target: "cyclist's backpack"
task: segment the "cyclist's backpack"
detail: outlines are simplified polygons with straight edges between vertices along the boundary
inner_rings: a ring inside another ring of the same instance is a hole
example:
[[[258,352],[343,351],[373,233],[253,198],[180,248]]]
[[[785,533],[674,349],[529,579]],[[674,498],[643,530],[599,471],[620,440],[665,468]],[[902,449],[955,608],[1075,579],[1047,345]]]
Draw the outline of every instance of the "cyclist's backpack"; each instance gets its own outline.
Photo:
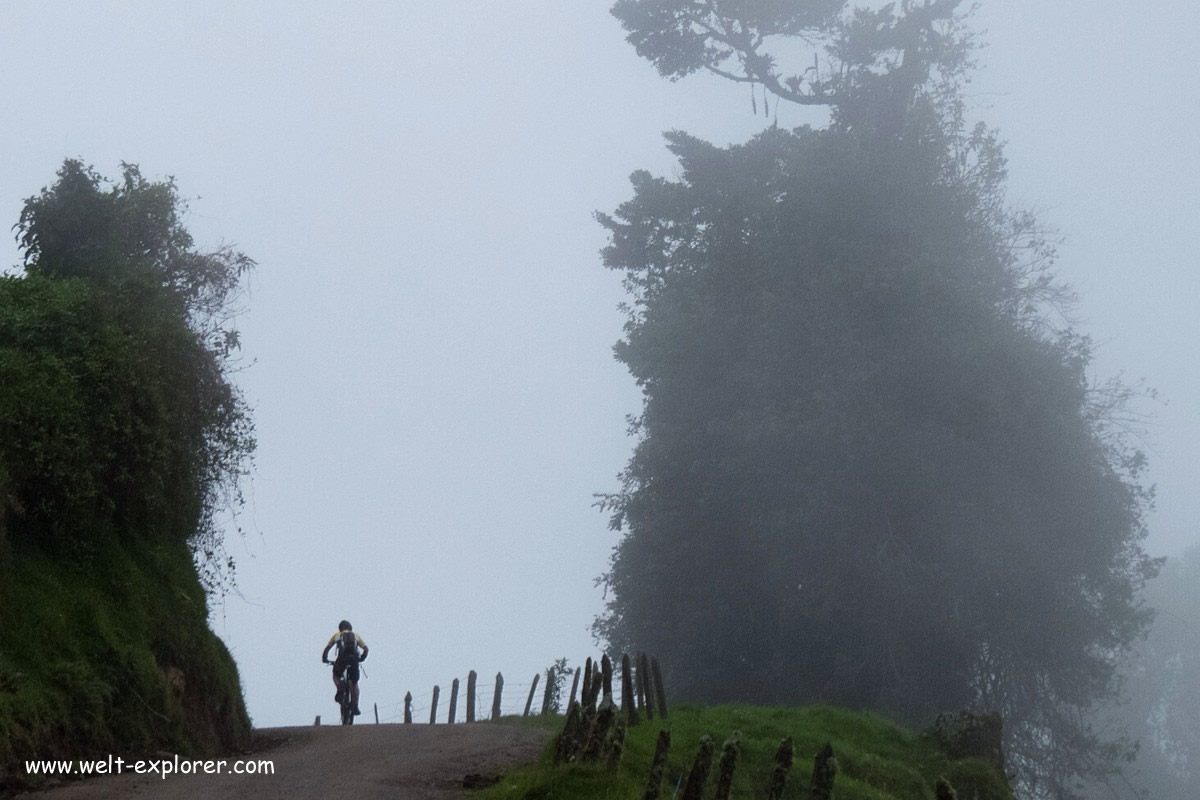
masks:
[[[356,636],[352,631],[342,631],[337,644],[338,648],[338,661],[353,662],[358,660]]]

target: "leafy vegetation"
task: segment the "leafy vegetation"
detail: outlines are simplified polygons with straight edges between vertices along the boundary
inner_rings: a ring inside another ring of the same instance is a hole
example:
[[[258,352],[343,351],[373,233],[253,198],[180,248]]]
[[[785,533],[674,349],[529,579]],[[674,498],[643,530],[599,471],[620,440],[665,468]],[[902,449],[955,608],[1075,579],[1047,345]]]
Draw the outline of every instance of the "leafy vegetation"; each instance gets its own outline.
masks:
[[[68,566],[39,549],[17,544],[5,569],[0,630],[0,785],[18,785],[26,778],[22,762],[28,758],[98,758],[113,753],[142,753],[164,750],[186,754],[226,752],[245,743],[250,731],[234,662],[221,642],[208,628],[206,599],[187,548],[181,544],[158,543],[130,549],[115,543],[96,550],[87,565]]]
[[[568,660],[564,657],[558,659],[543,672],[545,681],[543,694],[546,701],[546,709],[548,713],[558,714],[562,709],[562,693],[565,687],[567,679],[574,672],[568,666]]]
[[[689,770],[702,736],[711,736],[718,745],[736,732],[740,745],[731,798],[763,797],[773,769],[773,757],[783,737],[793,737],[796,755],[784,798],[808,797],[814,756],[824,744],[831,743],[839,765],[834,794],[841,800],[932,800],[937,779],[944,776],[965,797],[978,790],[978,800],[1012,800],[1003,778],[991,766],[974,759],[952,760],[924,737],[904,731],[876,715],[826,707],[792,708],[727,705],[711,707],[686,706],[673,708],[665,725],[649,721],[629,729],[624,758],[615,774],[598,764],[553,765],[553,743],[537,765],[506,773],[499,783],[475,795],[483,800],[507,798],[569,798],[573,800],[642,798],[659,730],[666,726],[671,732],[671,750],[664,779],[663,797],[670,797]]]
[[[224,557],[216,515],[220,508],[240,504],[239,479],[255,444],[248,412],[229,375],[238,347],[237,331],[228,324],[235,312],[238,282],[253,261],[229,247],[200,254],[179,218],[185,206],[171,181],[156,183],[143,178],[135,165],[124,165],[122,182],[111,185],[79,161],[66,161],[55,185],[28,199],[16,229],[25,257],[26,276],[1,278],[0,381],[6,388],[0,415],[0,462],[4,462],[16,514],[10,521],[11,535],[35,538],[47,545],[78,549],[106,535],[165,537],[188,542],[196,553],[206,587],[217,590],[232,580],[232,563]]]
[[[232,563],[223,553],[217,510],[238,499],[238,481],[254,445],[249,415],[229,375],[238,340],[230,321],[239,278],[252,262],[230,248],[199,254],[179,219],[182,206],[172,182],[153,183],[125,164],[121,183],[111,184],[77,161],[66,161],[55,185],[28,200],[16,230],[25,255],[25,275],[0,277],[0,628],[0,782],[18,780],[21,759],[171,747],[186,752],[230,747],[250,730],[233,661],[207,625],[207,594],[232,584]]]
[[[672,79],[703,68],[774,94],[778,100],[832,106],[828,128],[768,129],[744,144],[721,149],[679,131],[666,137],[680,164],[674,181],[635,172],[632,199],[599,219],[611,234],[604,265],[623,273],[630,297],[626,329],[614,352],[643,390],[644,408],[630,426],[639,439],[619,491],[603,498],[614,528],[625,532],[605,578],[610,605],[594,629],[613,651],[658,653],[676,697],[702,702],[825,703],[876,711],[915,727],[958,707],[1002,713],[1013,766],[1031,797],[1070,797],[1076,776],[1112,770],[1128,743],[1101,738],[1086,722],[1086,713],[1118,687],[1117,666],[1150,621],[1137,592],[1158,566],[1142,549],[1152,493],[1139,483],[1145,461],[1117,422],[1132,389],[1090,383],[1091,343],[1068,327],[1071,293],[1053,276],[1054,243],[1033,215],[1011,207],[1005,196],[1005,159],[996,132],[966,123],[962,98],[973,43],[952,0],[912,0],[873,10],[838,2],[620,0],[613,8],[639,52]],[[776,54],[795,54],[789,38],[819,46],[812,70],[786,72]]]

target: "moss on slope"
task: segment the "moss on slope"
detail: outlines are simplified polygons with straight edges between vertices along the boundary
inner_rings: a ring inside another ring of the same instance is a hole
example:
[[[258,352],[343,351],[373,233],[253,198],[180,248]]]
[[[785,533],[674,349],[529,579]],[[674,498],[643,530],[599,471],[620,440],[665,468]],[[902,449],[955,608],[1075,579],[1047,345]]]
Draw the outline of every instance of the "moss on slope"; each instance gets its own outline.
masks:
[[[205,597],[186,547],[160,541],[129,550],[115,543],[90,555],[85,566],[56,559],[34,549],[15,547],[4,559],[0,596],[0,789],[21,786],[28,781],[23,761],[31,758],[76,759],[164,750],[186,754],[214,754],[246,744],[250,729],[233,660],[219,638],[208,628]]]

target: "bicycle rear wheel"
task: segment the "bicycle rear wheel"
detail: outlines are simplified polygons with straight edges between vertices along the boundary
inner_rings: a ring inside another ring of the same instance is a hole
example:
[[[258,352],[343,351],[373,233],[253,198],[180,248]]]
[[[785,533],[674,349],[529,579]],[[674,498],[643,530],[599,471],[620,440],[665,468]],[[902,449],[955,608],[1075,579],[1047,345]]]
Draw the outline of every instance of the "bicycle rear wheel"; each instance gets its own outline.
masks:
[[[354,704],[352,694],[352,686],[348,680],[344,679],[341,681],[342,689],[342,700],[340,708],[341,712],[341,723],[344,725],[352,725],[354,720],[353,710]]]

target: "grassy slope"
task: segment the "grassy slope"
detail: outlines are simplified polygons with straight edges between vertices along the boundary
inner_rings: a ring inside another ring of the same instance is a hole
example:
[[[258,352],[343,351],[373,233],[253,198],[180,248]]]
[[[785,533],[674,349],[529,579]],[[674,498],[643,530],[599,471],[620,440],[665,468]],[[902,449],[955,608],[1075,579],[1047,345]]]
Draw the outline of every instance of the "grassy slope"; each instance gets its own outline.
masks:
[[[824,707],[794,709],[739,706],[673,708],[666,724],[657,718],[631,729],[621,767],[614,776],[596,765],[578,764],[556,767],[551,764],[552,743],[539,764],[508,773],[501,782],[475,796],[481,800],[520,798],[591,800],[639,799],[643,796],[658,732],[665,727],[671,730],[672,745],[661,796],[670,799],[680,778],[688,773],[702,734],[713,737],[716,749],[706,797],[711,797],[722,743],[735,730],[740,732],[742,741],[733,783],[733,798],[763,798],[773,769],[773,756],[784,736],[792,736],[796,755],[784,798],[807,798],[814,756],[820,747],[830,741],[840,766],[834,790],[838,800],[932,800],[937,777],[945,777],[958,790],[960,798],[970,798],[977,788],[979,800],[1011,800],[1012,796],[1001,776],[987,764],[974,760],[951,761],[929,742],[877,716]]]
[[[24,780],[24,758],[79,758],[163,749],[181,753],[212,753],[241,745],[250,730],[233,659],[207,625],[205,598],[186,548],[156,544],[129,550],[114,543],[68,565],[37,550],[15,548],[0,558],[0,791]]]

